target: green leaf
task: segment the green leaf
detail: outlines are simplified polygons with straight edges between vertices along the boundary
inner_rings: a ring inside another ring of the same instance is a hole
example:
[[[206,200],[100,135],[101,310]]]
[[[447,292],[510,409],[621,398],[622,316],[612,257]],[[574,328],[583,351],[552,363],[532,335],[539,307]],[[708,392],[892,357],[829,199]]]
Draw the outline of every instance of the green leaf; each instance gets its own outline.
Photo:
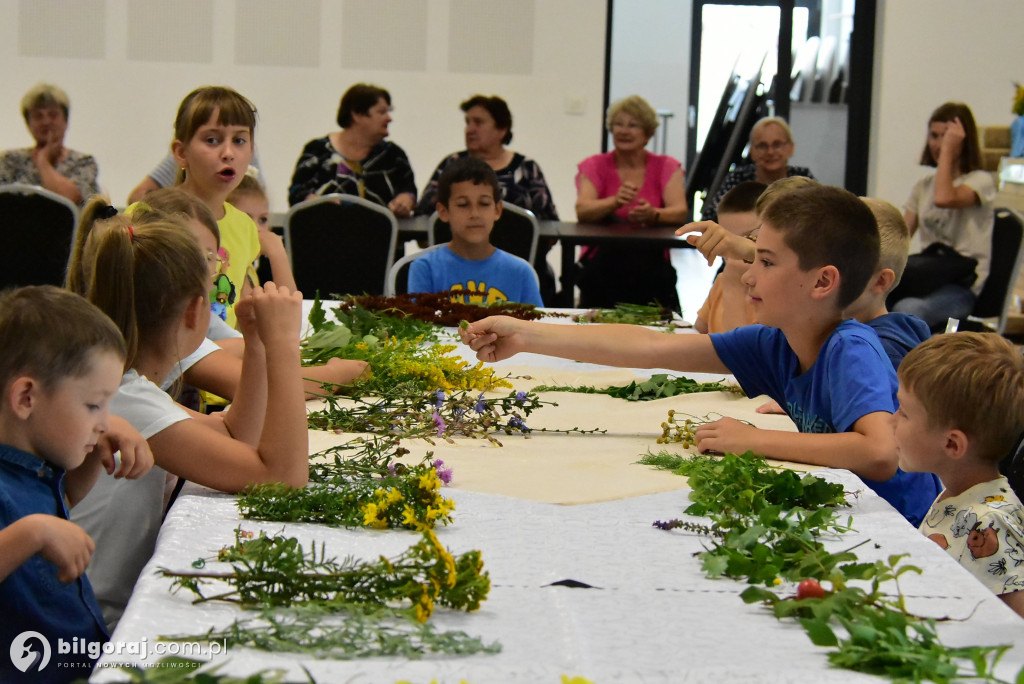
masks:
[[[326,312],[319,297],[319,293],[318,292],[309,315],[309,322],[315,332],[321,331],[326,322]]]
[[[809,618],[799,618],[799,622],[804,628],[813,644],[823,647],[834,646],[838,646],[838,640],[834,633],[825,620]]]
[[[779,601],[779,597],[774,593],[768,590],[758,586],[750,586],[741,593],[741,597],[744,602],[748,604],[758,602],[764,602],[770,604],[774,604]]]
[[[325,349],[340,347],[345,347],[351,339],[352,333],[349,329],[343,326],[337,326],[335,327],[328,327],[316,332],[307,339],[305,344],[308,348]]]

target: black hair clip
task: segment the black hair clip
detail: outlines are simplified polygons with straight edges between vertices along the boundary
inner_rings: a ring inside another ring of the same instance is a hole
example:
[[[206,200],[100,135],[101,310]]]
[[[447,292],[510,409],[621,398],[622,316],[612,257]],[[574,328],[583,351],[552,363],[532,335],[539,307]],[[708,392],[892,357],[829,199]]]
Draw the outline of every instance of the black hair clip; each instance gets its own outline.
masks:
[[[114,217],[118,214],[118,210],[114,207],[110,205],[105,205],[97,210],[96,215],[97,219],[106,220]]]

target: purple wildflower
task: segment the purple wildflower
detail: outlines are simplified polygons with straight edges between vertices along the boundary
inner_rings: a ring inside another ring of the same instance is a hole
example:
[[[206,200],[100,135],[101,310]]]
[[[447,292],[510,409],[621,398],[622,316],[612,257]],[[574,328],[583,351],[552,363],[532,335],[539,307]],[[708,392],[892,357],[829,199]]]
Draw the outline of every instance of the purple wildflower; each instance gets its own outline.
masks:
[[[450,484],[453,474],[452,468],[448,467],[444,467],[444,462],[440,459],[434,460],[434,466],[437,474],[442,483],[446,485]]]
[[[527,397],[526,392],[522,391],[517,391],[515,398],[516,402],[522,405],[525,403]]]
[[[431,403],[437,408],[442,408],[445,398],[445,394],[443,390],[437,389],[435,395],[435,400]]]
[[[474,409],[477,413],[485,413],[487,410],[487,404],[484,398],[484,394],[485,393],[481,392],[477,399]]]
[[[509,419],[507,424],[509,428],[519,430],[525,433],[526,432],[530,431],[530,427],[526,426],[522,419],[516,415],[512,415]]]
[[[438,437],[443,437],[446,428],[446,424],[442,417],[436,412],[432,412],[432,418],[433,422],[436,428]]]
[[[387,468],[389,475],[393,477],[396,476],[396,467],[394,463],[392,462],[387,465]]]

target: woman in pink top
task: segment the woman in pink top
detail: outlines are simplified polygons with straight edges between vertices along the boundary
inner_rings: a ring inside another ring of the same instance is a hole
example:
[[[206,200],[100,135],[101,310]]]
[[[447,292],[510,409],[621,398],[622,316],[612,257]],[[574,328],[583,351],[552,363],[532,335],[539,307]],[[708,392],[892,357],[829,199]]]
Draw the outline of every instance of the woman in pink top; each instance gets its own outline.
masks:
[[[673,158],[648,152],[645,148],[658,126],[657,114],[644,99],[634,95],[615,102],[609,108],[606,123],[613,136],[614,150],[587,158],[578,165],[576,214],[579,222],[619,222],[643,225],[681,225],[688,220],[688,212],[681,164]],[[580,270],[581,307],[611,307],[620,302],[646,304],[656,301],[666,307],[679,310],[675,271],[669,261],[667,250],[659,247],[630,246],[614,249],[583,248],[579,265]]]

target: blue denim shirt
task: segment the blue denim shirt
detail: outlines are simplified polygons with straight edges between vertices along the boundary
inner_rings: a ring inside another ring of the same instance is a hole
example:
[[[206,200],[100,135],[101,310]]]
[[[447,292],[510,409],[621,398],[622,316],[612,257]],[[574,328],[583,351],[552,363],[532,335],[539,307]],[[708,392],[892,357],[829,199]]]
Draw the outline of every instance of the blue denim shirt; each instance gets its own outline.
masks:
[[[0,682],[64,682],[88,677],[95,660],[89,657],[87,647],[78,649],[79,653],[60,653],[59,640],[63,640],[70,652],[73,644],[104,643],[109,637],[89,581],[85,575],[65,585],[57,579],[58,568],[36,553],[0,583]],[[38,513],[69,518],[63,496],[65,470],[50,465],[33,455],[0,443],[0,528],[4,528],[21,518]],[[33,665],[30,653],[25,673],[14,664],[11,655],[11,644],[18,638],[21,654],[29,650],[42,655],[45,649],[41,641],[45,639],[49,648],[49,661],[39,670],[40,661]],[[43,636],[23,636],[28,630]]]

